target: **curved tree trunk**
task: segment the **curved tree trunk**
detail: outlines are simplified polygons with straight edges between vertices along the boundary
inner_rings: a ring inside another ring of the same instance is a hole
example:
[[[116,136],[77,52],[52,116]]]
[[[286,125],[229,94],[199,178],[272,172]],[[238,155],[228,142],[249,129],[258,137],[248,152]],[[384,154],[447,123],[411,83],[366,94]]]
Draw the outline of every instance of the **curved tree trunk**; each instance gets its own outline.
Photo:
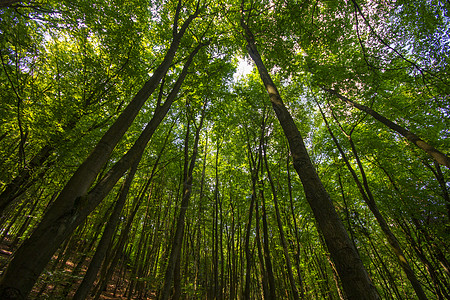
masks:
[[[450,168],[450,158],[446,155],[427,143],[421,139],[416,135],[408,130],[389,120],[375,111],[368,107],[357,103],[340,94],[335,90],[322,87],[322,89],[337,97],[346,103],[358,109],[367,113],[391,129],[397,132],[406,138],[418,147],[423,150],[440,164]]]

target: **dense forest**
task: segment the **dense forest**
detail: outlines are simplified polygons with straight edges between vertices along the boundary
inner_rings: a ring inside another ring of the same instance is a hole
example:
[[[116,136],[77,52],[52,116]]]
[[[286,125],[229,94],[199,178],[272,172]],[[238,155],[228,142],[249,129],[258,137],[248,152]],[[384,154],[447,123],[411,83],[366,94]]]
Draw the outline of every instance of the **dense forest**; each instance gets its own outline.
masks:
[[[450,2],[441,0],[218,0],[62,0],[0,0],[0,299],[441,299],[450,299],[450,157]]]

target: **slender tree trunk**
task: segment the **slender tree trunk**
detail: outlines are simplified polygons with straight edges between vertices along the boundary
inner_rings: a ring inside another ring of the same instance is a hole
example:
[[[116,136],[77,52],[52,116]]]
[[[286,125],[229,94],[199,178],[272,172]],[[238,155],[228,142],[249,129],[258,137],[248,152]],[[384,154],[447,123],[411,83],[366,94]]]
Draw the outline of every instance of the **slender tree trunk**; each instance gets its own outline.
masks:
[[[441,189],[441,194],[445,202],[446,207],[447,211],[447,217],[450,222],[450,197],[449,192],[447,186],[447,182],[443,174],[439,164],[435,161],[434,162],[434,168],[430,165],[428,163],[424,162],[425,166],[430,169],[436,178],[438,182]]]
[[[353,154],[355,158],[363,180],[363,183],[361,183],[356,173],[353,169],[348,159],[330,128],[325,116],[319,105],[320,111],[325,122],[327,128],[347,167],[353,178],[360,192],[362,197],[376,219],[391,246],[397,258],[400,265],[410,281],[419,299],[426,300],[427,298],[416,276],[410,266],[397,239],[390,229],[385,219],[378,209],[378,208],[368,183],[363,166],[356,149],[350,134],[343,132],[348,138]]]
[[[202,171],[202,175],[200,183],[199,202],[197,216],[197,236],[196,240],[195,263],[195,272],[194,289],[195,293],[198,289],[199,283],[198,277],[203,275],[201,268],[201,260],[202,262],[201,253],[201,235],[203,219],[203,215],[204,211],[203,204],[204,193],[205,183],[206,175],[205,177],[206,169],[206,164],[208,149],[208,136],[206,133],[205,142],[204,153]]]
[[[435,176],[438,181],[442,192],[442,196],[445,202],[445,203],[447,210],[447,215],[449,222],[450,220],[450,197],[447,185],[447,182],[438,163],[435,160],[435,164],[436,171]]]
[[[263,232],[264,236],[263,240],[264,250],[264,255],[267,274],[269,285],[269,295],[268,299],[276,300],[276,293],[275,280],[273,271],[271,255],[270,256],[269,239],[268,231],[267,216],[265,203],[264,190],[263,192],[264,187],[262,185],[260,188],[260,198],[262,205],[262,210]],[[262,159],[261,155],[259,159]]]
[[[18,250],[6,271],[0,283],[0,295],[5,299],[21,299],[26,298],[38,277],[58,247],[102,200],[114,186],[117,181],[123,174],[142,153],[151,137],[173,103],[195,55],[204,44],[199,44],[189,56],[179,77],[167,99],[163,105],[157,107],[153,116],[131,149],[115,164],[104,178],[86,195],[85,193],[100,169],[86,177],[85,183],[79,174],[71,178],[84,186],[81,195],[78,188],[74,191],[73,187],[78,185],[70,181],[49,209],[42,220],[28,240],[26,240]],[[96,149],[79,169],[86,168],[90,170],[90,166],[81,167],[87,162],[91,160],[92,155],[100,157],[100,153]],[[146,83],[146,87],[139,92],[137,99],[141,98],[143,92],[148,98],[147,92],[148,88]],[[116,133],[115,122],[108,132]],[[103,148],[104,144],[100,142],[98,147]],[[37,254],[36,249],[41,249]]]
[[[246,260],[245,284],[243,296],[245,300],[250,300],[251,269],[253,262],[253,257],[251,253],[250,246],[251,224],[252,224],[253,210],[257,211],[256,212],[256,243],[258,247],[258,254],[261,256],[260,245],[259,229],[259,225],[258,204],[255,205],[256,199],[257,197],[256,192],[256,188],[261,161],[260,159],[255,159],[252,152],[250,143],[250,139],[247,132],[247,138],[248,158],[251,171],[252,191],[246,231],[244,248],[245,252]],[[262,257],[260,257],[261,267],[262,276],[263,290],[264,295],[268,295],[267,290],[267,286],[265,278],[265,270]],[[262,145],[262,139],[260,139],[259,150]]]
[[[229,276],[230,283],[229,294],[229,299],[236,299],[236,286],[237,282],[235,269],[237,264],[236,259],[237,254],[235,248],[235,234],[236,230],[235,223],[235,215],[233,203],[231,195],[230,195],[231,221],[231,232],[228,241],[229,248],[227,250],[228,256]]]
[[[416,253],[419,258],[425,266],[428,273],[433,283],[436,295],[438,296],[438,299],[444,299],[443,296],[444,295],[446,299],[450,299],[450,297],[445,288],[441,283],[439,279],[435,268],[427,258],[421,245],[417,243],[411,233],[410,229],[406,223],[399,220],[396,220],[398,224],[402,227],[403,231],[406,235],[413,249]]]
[[[250,240],[251,230],[252,226],[251,226],[254,207],[255,199],[255,198],[252,192],[252,195],[249,210],[247,223],[244,248],[246,261],[245,282],[243,297],[246,300],[250,300],[250,288],[251,274],[251,270],[253,262],[252,256],[250,248]],[[252,189],[255,189],[254,185]]]
[[[353,142],[350,137],[351,148],[354,154],[363,179],[363,183],[365,191],[367,192],[367,196],[362,195],[367,204],[377,220],[379,224],[394,252],[398,259],[399,263],[406,275],[408,279],[411,283],[419,299],[424,300],[428,299],[423,290],[421,285],[404,254],[401,246],[396,237],[390,229],[385,219],[378,209],[375,201],[368,184],[362,164],[357,153]]]
[[[305,295],[304,294],[304,289],[305,289],[302,277],[302,271],[300,267],[300,254],[301,252],[300,241],[297,224],[296,217],[294,209],[292,191],[291,179],[289,167],[290,163],[289,155],[287,155],[286,164],[287,164],[286,168],[287,170],[288,188],[289,194],[290,208],[294,225],[294,234],[296,242],[296,256],[295,254],[296,263],[297,275],[299,283],[300,289],[300,298],[304,299]]]
[[[251,196],[254,197],[256,203],[255,208],[255,237],[257,249],[259,261],[261,277],[261,283],[263,295],[264,300],[265,298],[270,299],[271,297],[269,290],[268,280],[268,276],[266,268],[265,263],[261,242],[260,218],[259,209],[260,204],[259,203],[256,194]]]
[[[175,234],[174,236],[170,254],[165,275],[164,284],[160,297],[161,300],[167,300],[170,296],[171,287],[174,277],[175,268],[178,260],[180,260],[181,250],[183,240],[185,219],[185,215],[188,208],[192,190],[193,176],[193,171],[195,166],[198,149],[198,145],[200,137],[200,131],[202,127],[205,114],[206,102],[205,102],[202,113],[200,123],[197,127],[193,149],[190,161],[188,157],[189,135],[189,123],[188,126],[185,142],[185,156],[183,188],[183,195],[178,216]]]
[[[9,222],[7,226],[2,228],[2,232],[3,232],[0,238],[0,242],[4,242],[5,238],[12,236],[10,231],[12,226],[16,223],[18,217],[22,215],[23,210],[26,208],[27,204],[28,203],[22,203],[20,206],[20,207],[16,213],[12,216],[11,217]],[[4,225],[7,223],[5,222],[2,224]]]
[[[428,154],[440,164],[450,168],[450,158],[446,155],[427,143],[421,139],[416,135],[408,130],[389,120],[372,109],[366,106],[357,103],[351,100],[332,89],[328,89],[322,86],[323,89],[331,94],[336,96],[343,101],[348,104],[358,109],[367,113],[391,129],[399,133]]]
[[[132,205],[132,210],[129,215],[125,224],[124,229],[122,229],[121,233],[114,251],[108,250],[105,257],[100,277],[101,279],[94,290],[95,298],[93,299],[98,299],[101,293],[112,275],[117,264],[122,256],[124,245],[128,238],[129,233],[133,220],[151,184],[156,173],[159,162],[164,150],[171,131],[175,123],[175,121],[171,129],[167,135],[163,146],[160,151],[157,159],[152,169],[150,176],[142,188],[138,196]]]
[[[26,214],[25,220],[22,224],[16,235],[15,239],[13,241],[10,246],[11,249],[14,249],[19,242],[23,237],[23,235],[26,229],[28,228],[33,217],[34,210],[35,210],[39,201],[40,195],[41,197],[42,191],[36,198],[36,199],[32,205],[31,209],[30,210],[27,215]]]
[[[288,274],[289,281],[292,293],[294,300],[298,300],[299,296],[298,291],[296,287],[295,282],[292,271],[292,267],[288,249],[288,245],[286,240],[282,222],[279,209],[277,193],[276,190],[269,167],[266,154],[266,148],[264,145],[264,159],[268,177],[272,191],[274,205],[275,207],[276,219],[282,245],[285,258],[286,266]]]
[[[0,215],[2,215],[4,211],[7,207],[10,204],[22,194],[32,182],[30,182],[30,178],[34,170],[43,165],[43,164],[51,154],[53,149],[52,147],[47,145],[42,148],[33,158],[27,166],[21,170],[19,174],[8,184],[4,187],[0,195]]]
[[[433,251],[430,251],[430,254],[438,260],[440,264],[447,276],[450,276],[450,265],[445,256],[437,242],[421,224],[418,219],[413,216],[411,219],[413,224],[420,233],[425,239],[427,243]],[[378,163],[378,167],[383,171],[388,178],[392,185],[392,186],[397,193],[401,200],[406,203],[402,193],[392,177],[386,169]]]
[[[354,233],[351,225],[350,218],[349,208],[348,206],[344,192],[343,186],[340,173],[338,173],[338,180],[340,188],[341,195],[345,206],[345,213],[348,229],[354,248],[359,252],[357,247],[355,243]]]
[[[394,279],[391,272],[386,265],[386,264],[381,256],[378,252],[372,240],[372,238],[369,234],[367,230],[366,232],[367,232],[366,236],[375,255],[378,259],[382,268],[386,274],[387,277],[390,285],[386,284],[387,290],[391,293],[390,289],[392,289],[395,295],[400,299],[402,298],[399,292]],[[382,277],[382,273],[380,269],[380,274]]]
[[[218,161],[219,157],[220,147],[219,136],[216,142],[216,148],[215,171],[215,176],[214,200],[214,205],[213,228],[213,232],[214,236],[213,237],[214,241],[213,248],[213,266],[214,279],[213,294],[215,299],[218,299],[219,295],[219,235],[219,200],[219,186],[218,165]]]
[[[140,196],[135,199],[132,206],[133,208],[128,217],[125,225],[122,230],[115,248],[108,251],[103,264],[101,272],[99,278],[101,279],[98,283],[93,292],[95,295],[93,299],[97,300],[105,288],[113,273],[119,261],[123,254],[124,250],[124,246],[128,238],[133,220],[139,208],[140,204],[149,185],[152,179],[152,176],[145,185],[143,190]]]
[[[76,277],[79,275],[89,253],[88,251],[83,251],[83,255],[78,259],[78,263],[77,263],[72,271],[71,276]],[[94,234],[89,243],[86,249],[92,249],[97,239],[100,234],[102,228],[103,222],[99,222],[95,227],[93,230]],[[67,299],[67,296],[70,292],[72,289],[73,283],[68,283],[70,284],[67,284],[62,292],[62,296]],[[107,213],[104,215],[108,215],[108,211]]]
[[[131,168],[120,194],[113,211],[105,228],[94,255],[92,258],[88,268],[84,277],[73,298],[75,300],[81,300],[86,298],[92,286],[103,261],[114,234],[114,232],[118,223],[120,215],[125,204],[131,184],[133,180],[140,159],[137,159]]]
[[[274,110],[287,139],[289,143],[293,159],[294,167],[298,174],[302,182],[307,200],[312,210],[320,230],[323,234],[329,251],[334,262],[338,273],[342,281],[344,291],[349,299],[379,299],[379,296],[367,273],[357,252],[354,248],[342,222],[339,217],[328,194],[325,189],[313,165],[307,152],[301,135],[292,117],[285,106],[278,91],[267,70],[256,47],[255,39],[252,33],[242,17],[241,24],[245,32],[245,36],[248,44],[247,48],[250,55],[257,67],[262,81],[267,91]]]

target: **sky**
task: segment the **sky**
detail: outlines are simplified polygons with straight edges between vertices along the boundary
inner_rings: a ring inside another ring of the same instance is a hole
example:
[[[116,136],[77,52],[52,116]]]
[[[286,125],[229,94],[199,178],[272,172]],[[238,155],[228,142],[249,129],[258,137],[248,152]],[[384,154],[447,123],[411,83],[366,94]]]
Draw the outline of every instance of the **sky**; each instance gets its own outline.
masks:
[[[233,76],[233,80],[236,82],[241,78],[247,75],[252,72],[253,66],[253,65],[249,59],[240,57],[238,59],[238,66]]]

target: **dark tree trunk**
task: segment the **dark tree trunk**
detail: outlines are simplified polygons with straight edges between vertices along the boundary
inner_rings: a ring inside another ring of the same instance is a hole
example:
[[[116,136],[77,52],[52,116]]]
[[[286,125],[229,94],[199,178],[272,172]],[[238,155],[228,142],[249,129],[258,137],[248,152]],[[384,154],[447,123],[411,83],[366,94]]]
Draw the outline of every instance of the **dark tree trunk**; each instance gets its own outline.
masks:
[[[264,144],[264,159],[268,177],[270,184],[272,192],[274,205],[275,207],[276,219],[282,245],[285,258],[287,273],[288,271],[288,276],[291,289],[294,300],[298,300],[299,296],[298,292],[293,275],[292,270],[292,266],[289,254],[287,241],[286,240],[280,213],[279,209],[277,193],[275,186],[269,167],[266,154],[266,148]]]
[[[259,139],[258,157],[257,155],[256,159],[253,155],[250,139],[247,131],[247,140],[248,158],[251,171],[252,191],[246,231],[244,248],[245,252],[246,260],[245,284],[243,296],[244,299],[249,300],[250,298],[251,270],[253,262],[253,257],[250,250],[250,243],[251,227],[253,214],[253,210],[255,210],[256,218],[255,225],[256,223],[256,242],[262,276],[262,285],[264,297],[268,297],[268,289],[266,277],[267,277],[264,264],[264,260],[262,254],[260,241],[259,216],[258,204],[256,201],[257,197],[256,190],[258,179],[258,175],[261,163],[260,155],[262,144],[262,138]]]
[[[200,123],[197,127],[193,149],[193,150],[190,160],[188,156],[189,136],[189,123],[188,126],[185,142],[185,157],[183,187],[183,195],[177,220],[175,233],[168,262],[164,280],[164,285],[160,297],[161,300],[167,300],[170,296],[171,289],[177,263],[180,259],[185,225],[185,215],[189,205],[190,197],[192,190],[193,176],[193,172],[195,165],[198,152],[198,147],[200,136],[200,131],[202,127],[205,114],[206,104],[205,102],[203,109]]]
[[[421,139],[416,135],[408,130],[389,120],[372,109],[366,106],[357,103],[351,100],[332,89],[329,89],[322,87],[323,89],[331,94],[336,95],[340,99],[346,103],[358,109],[367,113],[391,129],[397,132],[406,138],[418,147],[423,150],[428,154],[440,164],[450,168],[450,158]]]
[[[133,180],[140,159],[137,159],[131,168],[120,194],[113,211],[105,228],[94,255],[92,258],[88,268],[84,277],[73,298],[75,300],[79,299],[81,300],[86,298],[92,286],[106,254],[108,248],[111,242],[123,208],[127,198],[129,189]]]
[[[353,141],[350,134],[343,132],[347,137],[361,174],[363,182],[361,183],[356,173],[352,167],[348,159],[333,133],[322,110],[319,105],[319,108],[327,128],[346,165],[354,180],[362,197],[376,219],[398,259],[398,261],[411,283],[419,299],[423,300],[427,299],[419,281],[410,266],[396,237],[390,229],[384,217],[379,210],[369,186],[365,172]]]
[[[350,239],[334,207],[332,202],[321,181],[313,165],[307,152],[301,135],[296,126],[295,122],[285,106],[278,91],[269,74],[257,49],[254,36],[242,17],[241,24],[245,32],[245,36],[248,44],[247,48],[250,55],[257,67],[262,81],[267,91],[274,110],[290,146],[294,167],[300,178],[304,188],[307,200],[312,210],[320,230],[324,235],[327,246],[342,282],[344,290],[348,299],[379,299],[379,296],[366,271],[359,256]]]
[[[7,299],[21,299],[26,298],[38,277],[58,247],[102,200],[109,192],[124,173],[142,153],[156,129],[165,116],[174,101],[188,70],[193,58],[204,44],[200,44],[189,56],[179,77],[167,99],[163,105],[157,107],[151,120],[147,125],[131,149],[116,163],[102,180],[86,195],[86,191],[101,169],[96,169],[95,175],[89,171],[90,175],[86,174],[85,178],[81,177],[79,170],[91,170],[91,165],[82,167],[95,156],[101,160],[106,159],[101,155],[110,156],[105,153],[101,154],[95,149],[75,174],[49,209],[29,239],[24,242],[15,255],[4,275],[0,284],[0,295]],[[148,97],[147,90],[149,89],[148,84],[152,78],[138,94],[134,99],[142,99],[143,92]],[[105,135],[117,134],[115,127],[117,121]],[[79,189],[72,189],[79,184],[85,187],[80,195]],[[96,149],[102,149],[104,144],[100,141]],[[74,177],[75,182],[70,183]],[[36,249],[41,249],[37,254]]]
[[[269,299],[271,298],[269,290],[268,277],[262,248],[261,241],[260,219],[259,208],[260,204],[256,195],[257,194],[251,196],[255,199],[255,231],[256,229],[255,237],[257,249],[260,268],[261,278],[261,282],[264,299]]]
[[[6,207],[9,205],[23,193],[32,182],[29,181],[32,176],[32,174],[37,168],[41,167],[51,154],[53,150],[53,147],[47,145],[42,148],[39,153],[35,155],[28,165],[23,169],[20,172],[10,183],[6,185],[0,195],[0,215],[2,215]]]
[[[262,212],[263,229],[263,233],[264,257],[267,275],[269,286],[269,290],[268,299],[274,300],[278,298],[276,298],[276,293],[275,280],[272,265],[272,261],[270,253],[269,242],[268,227],[267,220],[267,216],[265,203],[264,190],[263,192],[264,187],[262,185],[260,188],[260,196]],[[262,159],[261,155],[259,159]]]
[[[243,293],[243,298],[246,300],[250,300],[250,290],[251,272],[253,260],[250,248],[250,240],[252,219],[254,207],[255,199],[254,193],[253,191],[251,198],[249,210],[247,223],[244,248],[246,261],[245,281],[245,285]],[[252,189],[255,190],[254,183]]]
[[[286,159],[287,169],[288,190],[289,194],[290,208],[293,220],[294,226],[294,234],[296,242],[296,256],[295,254],[296,264],[297,273],[300,289],[300,298],[304,299],[304,286],[302,278],[302,271],[300,267],[300,251],[301,253],[300,244],[300,239],[299,237],[297,224],[296,217],[294,209],[292,191],[291,179],[289,167],[290,163],[289,155],[287,155],[287,161]]]

